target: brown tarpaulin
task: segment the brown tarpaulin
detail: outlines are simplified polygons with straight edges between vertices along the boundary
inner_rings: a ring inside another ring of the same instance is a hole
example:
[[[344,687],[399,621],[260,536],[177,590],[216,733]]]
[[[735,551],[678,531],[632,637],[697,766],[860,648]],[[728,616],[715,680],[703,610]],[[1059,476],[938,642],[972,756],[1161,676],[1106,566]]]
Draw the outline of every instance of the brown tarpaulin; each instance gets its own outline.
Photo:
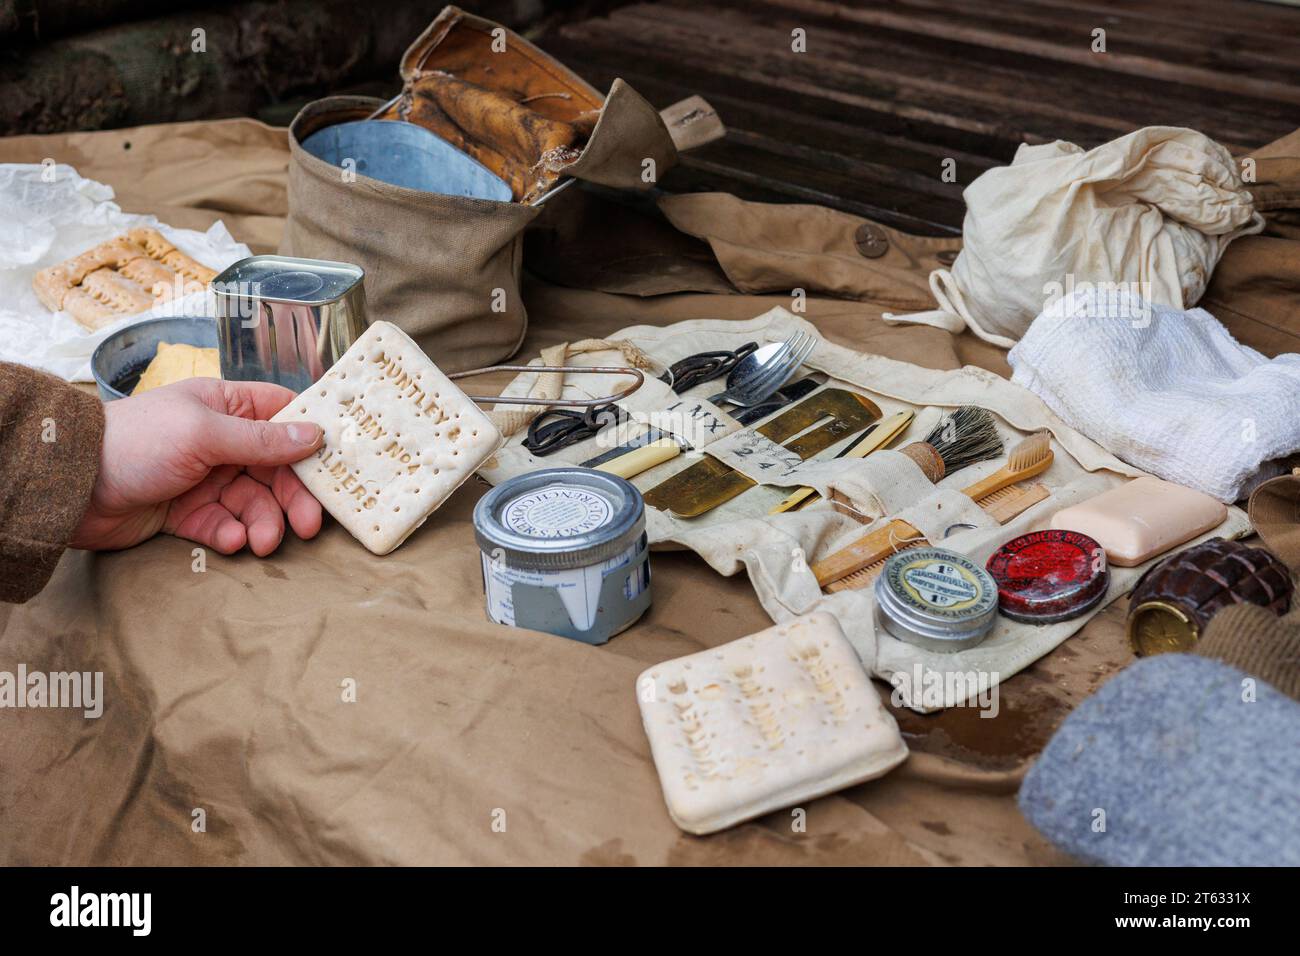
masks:
[[[888,777],[809,803],[805,832],[795,832],[785,810],[705,839],[679,833],[666,814],[636,705],[633,680],[646,665],[731,640],[770,624],[744,578],[720,578],[689,553],[654,554],[654,606],[643,621],[602,648],[494,625],[484,620],[478,555],[469,516],[484,486],[470,482],[396,553],[374,558],[332,522],[314,542],[288,540],[272,558],[206,556],[206,571],[194,571],[191,543],[164,536],[115,555],[69,552],[43,594],[25,606],[0,605],[0,671],[102,670],[107,705],[97,721],[70,710],[0,710],[0,863],[12,864],[553,863],[638,864],[1011,864],[1067,862],[1021,819],[1013,798],[1022,771],[1069,709],[1130,659],[1122,634],[1125,602],[1117,602],[1062,647],[1004,684],[997,718],[960,708],[929,717],[897,715],[913,756]],[[0,141],[0,161],[38,162],[49,156],[115,188],[123,208],[200,229],[219,218],[257,253],[276,249],[285,211],[285,131],[233,120]],[[835,342],[932,367],[951,368],[968,361],[1005,374],[1004,356],[981,342],[928,328],[885,326],[878,314],[901,306],[954,240],[910,238],[884,229],[885,256],[852,259],[859,219],[818,210],[774,228],[708,240],[732,282],[767,288],[784,278],[762,251],[797,246],[801,262],[818,248],[844,271],[823,280],[883,289],[879,304],[810,297],[807,314]],[[561,341],[601,336],[628,325],[707,317],[747,318],[791,300],[789,294],[618,295],[532,280],[524,287],[531,324],[522,358]],[[549,279],[632,293],[728,287],[702,241],[682,237],[670,255],[648,248],[658,225],[614,231],[629,253],[594,248],[603,261],[555,254],[562,223],[538,234],[537,264]],[[680,206],[668,211],[685,232],[709,217]],[[342,700],[347,680],[356,681],[356,703]],[[201,808],[207,831],[194,829]]]

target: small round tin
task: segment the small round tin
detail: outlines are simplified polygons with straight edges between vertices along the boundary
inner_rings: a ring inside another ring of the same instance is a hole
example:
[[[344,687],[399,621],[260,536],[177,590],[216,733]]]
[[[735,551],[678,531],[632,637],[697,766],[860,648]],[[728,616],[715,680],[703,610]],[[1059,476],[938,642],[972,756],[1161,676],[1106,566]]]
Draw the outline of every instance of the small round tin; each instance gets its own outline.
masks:
[[[643,500],[635,487],[622,478],[584,468],[553,468],[515,477],[494,488],[478,502],[474,514],[476,538],[481,551],[488,618],[498,623],[547,632],[598,645],[633,624],[650,605],[650,575]]]
[[[1110,583],[1105,551],[1096,540],[1082,533],[1066,530],[1043,530],[1022,535],[1008,541],[989,558],[986,568],[997,584],[1001,612],[1010,619],[1033,624],[1047,624],[1071,619],[1089,611],[1104,598]]]
[[[992,628],[997,614],[997,588],[986,570],[964,556],[942,548],[922,547],[898,552],[886,561],[874,587],[877,621],[889,633],[898,639],[932,651],[948,653],[963,650],[979,644]]]

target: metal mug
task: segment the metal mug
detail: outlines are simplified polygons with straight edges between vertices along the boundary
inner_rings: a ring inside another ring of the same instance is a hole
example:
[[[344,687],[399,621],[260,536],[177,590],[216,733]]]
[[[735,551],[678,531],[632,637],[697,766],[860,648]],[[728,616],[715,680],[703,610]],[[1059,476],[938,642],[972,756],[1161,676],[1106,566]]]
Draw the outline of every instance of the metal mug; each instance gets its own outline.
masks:
[[[218,275],[209,286],[214,294],[222,377],[227,380],[265,381],[283,385],[296,392],[303,391],[321,377],[368,327],[362,269],[354,264],[262,254],[238,261]]]
[[[306,137],[301,144],[305,151],[330,164],[346,169],[349,161],[354,172],[403,188],[455,196],[461,196],[509,203],[513,197],[511,186],[474,159],[427,129],[407,122],[370,119],[346,122],[326,127]]]

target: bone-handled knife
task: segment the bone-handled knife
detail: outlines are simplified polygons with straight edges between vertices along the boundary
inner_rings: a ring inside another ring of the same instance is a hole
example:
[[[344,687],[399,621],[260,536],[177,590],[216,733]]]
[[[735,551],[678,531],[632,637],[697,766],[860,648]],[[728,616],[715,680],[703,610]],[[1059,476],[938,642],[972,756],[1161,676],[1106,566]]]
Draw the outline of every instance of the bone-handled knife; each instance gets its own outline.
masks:
[[[581,466],[626,478],[631,478],[657,465],[670,460],[690,448],[685,442],[670,433],[649,426],[644,433],[617,447],[583,462]],[[815,376],[809,376],[785,386],[759,405],[740,410],[731,416],[743,425],[750,425],[811,393],[821,384]]]
[[[907,410],[895,414],[876,423],[835,456],[836,459],[845,458],[863,458],[875,451],[887,446],[906,429],[914,417],[914,412]],[[795,510],[821,497],[814,489],[809,487],[802,487],[771,509],[768,514],[775,514]]]
[[[678,438],[671,436],[656,439],[638,448],[624,453],[616,458],[595,466],[594,470],[629,479],[678,456],[685,448]]]

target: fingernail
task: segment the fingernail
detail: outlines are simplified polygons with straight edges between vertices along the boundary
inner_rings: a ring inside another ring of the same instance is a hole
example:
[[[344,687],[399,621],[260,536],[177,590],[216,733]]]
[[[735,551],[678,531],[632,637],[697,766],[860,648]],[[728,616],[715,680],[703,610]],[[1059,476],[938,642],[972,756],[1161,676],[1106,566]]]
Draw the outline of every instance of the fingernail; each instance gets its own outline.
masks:
[[[310,445],[315,444],[320,433],[320,429],[317,425],[309,423],[293,423],[288,426],[290,436],[295,442],[305,445]]]

